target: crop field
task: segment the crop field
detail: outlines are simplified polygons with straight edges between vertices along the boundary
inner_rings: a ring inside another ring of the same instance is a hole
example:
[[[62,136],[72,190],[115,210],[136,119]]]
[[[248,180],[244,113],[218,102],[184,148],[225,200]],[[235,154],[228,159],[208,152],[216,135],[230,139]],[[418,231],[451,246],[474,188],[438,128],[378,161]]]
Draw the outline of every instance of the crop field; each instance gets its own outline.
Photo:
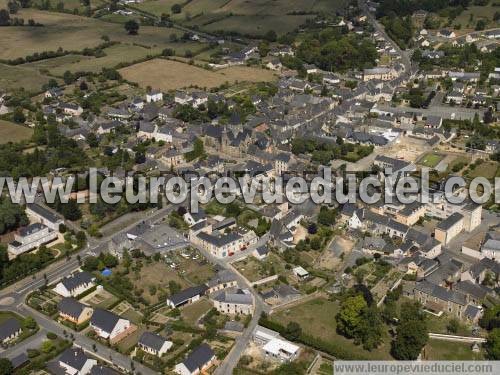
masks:
[[[44,84],[48,83],[49,78],[32,69],[26,68],[19,66],[12,66],[0,64],[0,91],[5,90],[10,90],[20,88],[22,87],[31,92],[38,92]]]
[[[2,120],[0,120],[0,144],[4,143],[13,142],[19,142],[23,140],[29,140],[31,137],[33,132],[30,128],[10,122]]]
[[[258,35],[262,35],[271,30],[273,30],[279,35],[292,31],[305,23],[308,18],[313,18],[309,15],[286,15],[282,16],[266,15],[234,15],[216,22],[211,23],[203,27],[209,32],[215,32],[224,30],[237,32],[243,34]]]
[[[171,10],[172,4],[181,3],[177,0],[151,0],[137,5],[137,8],[152,14],[159,16],[163,13],[171,14],[172,19],[190,26],[197,26],[204,30],[211,32],[222,30],[257,35],[273,30],[280,34],[294,30],[314,15],[291,15],[295,12],[305,12],[309,13],[320,12],[332,12],[346,4],[345,0],[336,1],[322,0],[276,0],[272,1],[266,0],[249,1],[245,0],[193,0],[186,3],[182,8],[181,13],[172,14]]]
[[[32,19],[43,24],[43,27],[10,27],[2,29],[2,38],[0,38],[0,59],[12,59],[32,54],[36,52],[55,51],[60,47],[65,50],[81,50],[94,47],[102,43],[101,36],[106,35],[113,41],[118,41],[124,43],[136,44],[153,48],[155,47],[164,48],[168,46],[169,35],[174,34],[180,35],[180,32],[170,29],[142,26],[137,36],[128,35],[121,24],[105,22],[97,19],[77,16],[68,14],[45,12],[32,9],[24,9],[18,12],[18,16],[27,19]]]
[[[232,67],[216,71],[210,71],[199,67],[176,61],[160,59],[154,59],[119,70],[124,78],[138,84],[143,87],[149,86],[167,91],[187,87],[194,86],[211,88],[220,86],[226,82],[233,83],[237,81],[250,81],[254,82],[271,81],[275,80],[276,76],[270,71],[258,68],[239,66]]]

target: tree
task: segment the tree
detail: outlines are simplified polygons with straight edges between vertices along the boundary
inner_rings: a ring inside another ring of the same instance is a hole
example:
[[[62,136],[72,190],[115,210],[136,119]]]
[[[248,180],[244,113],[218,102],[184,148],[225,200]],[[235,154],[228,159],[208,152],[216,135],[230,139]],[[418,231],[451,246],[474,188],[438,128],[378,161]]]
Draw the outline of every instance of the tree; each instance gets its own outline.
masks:
[[[8,26],[10,23],[10,17],[9,12],[5,9],[1,9],[0,12],[0,26]]]
[[[336,215],[336,211],[328,209],[326,206],[322,206],[318,215],[318,223],[326,226],[330,226],[334,224],[335,222]]]
[[[286,328],[285,335],[286,338],[292,341],[296,341],[300,337],[302,333],[302,329],[300,325],[296,322],[292,321],[293,322],[289,322]]]
[[[0,375],[9,375],[13,373],[13,366],[10,360],[6,358],[0,358]]]
[[[17,1],[9,1],[8,4],[8,9],[10,14],[16,14],[18,12],[19,8],[19,3],[18,5]]]
[[[353,338],[361,322],[362,318],[362,312],[367,306],[366,302],[362,295],[358,295],[351,297],[347,298],[342,304],[339,312],[336,317],[337,327],[338,332],[345,336],[349,338]]]
[[[458,320],[454,318],[450,320],[447,326],[447,331],[451,333],[456,334],[458,331],[460,327],[460,324]]]
[[[81,91],[85,91],[88,90],[88,84],[84,81],[81,82],[79,87]]]
[[[500,360],[500,328],[495,328],[489,333],[485,347],[487,353],[488,359],[493,360]]]
[[[75,79],[73,74],[69,71],[65,71],[63,75],[63,79],[65,83],[66,84],[68,85],[74,82]]]
[[[50,353],[55,347],[54,343],[50,340],[45,340],[40,347],[42,352],[48,354],[46,353]]]
[[[275,31],[274,30],[270,30],[265,34],[264,38],[270,42],[275,42],[277,39],[277,35]]]
[[[177,14],[181,13],[182,9],[182,6],[179,4],[173,4],[171,8],[171,10],[173,14]]]
[[[90,256],[86,258],[85,259],[83,268],[88,271],[90,272],[95,271],[97,270],[99,266],[99,259],[93,256]]]
[[[88,144],[91,148],[95,148],[98,147],[99,143],[99,140],[95,133],[89,133],[86,139],[86,140]]]
[[[171,295],[178,293],[181,289],[181,285],[174,281],[175,280],[170,280],[168,285],[169,289]]]
[[[69,199],[67,203],[65,204],[61,204],[61,208],[60,211],[63,215],[65,219],[72,221],[74,221],[79,220],[82,216],[82,214],[76,199]]]
[[[396,334],[396,338],[392,343],[391,353],[396,359],[403,360],[414,360],[416,359],[427,342],[428,338],[428,332],[424,314],[418,302],[413,301],[403,303],[401,307],[400,319]]]
[[[22,324],[24,328],[31,330],[36,329],[37,325],[36,321],[31,317],[29,316],[23,320],[23,324]]]
[[[26,120],[26,118],[21,107],[16,107],[12,116],[12,120],[17,123],[22,124],[24,124]]]
[[[362,318],[360,323],[356,330],[355,335],[356,342],[362,343],[363,348],[367,350],[372,350],[376,348],[380,344],[382,340],[383,328],[382,320],[379,312],[376,306],[372,304],[372,306],[365,308],[362,314]]]
[[[124,26],[125,30],[127,31],[129,35],[137,35],[140,27],[138,22],[134,20],[130,20],[126,22]]]

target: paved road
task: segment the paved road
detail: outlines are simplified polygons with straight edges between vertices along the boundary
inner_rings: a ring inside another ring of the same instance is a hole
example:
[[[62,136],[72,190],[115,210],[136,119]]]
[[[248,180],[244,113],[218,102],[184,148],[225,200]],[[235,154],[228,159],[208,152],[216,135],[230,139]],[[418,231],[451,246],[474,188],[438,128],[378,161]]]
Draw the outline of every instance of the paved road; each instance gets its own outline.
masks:
[[[108,249],[108,244],[112,235],[98,239],[89,239],[89,246],[74,254],[69,261],[63,260],[55,263],[40,272],[33,278],[28,277],[0,291],[0,300],[9,301],[6,305],[1,306],[2,309],[16,312],[26,316],[33,316],[41,328],[40,332],[1,354],[11,358],[31,348],[35,347],[44,339],[44,333],[50,331],[62,336],[64,330],[71,331],[67,327],[60,324],[24,304],[27,295],[45,284],[44,273],[48,284],[53,283],[80,267],[77,255],[83,260],[91,254],[97,255]],[[121,367],[127,371],[132,371],[131,359],[95,342],[78,332],[73,332],[75,339],[75,343],[91,353],[94,343],[98,348],[97,355],[110,362]],[[146,219],[140,219],[115,234],[124,233],[143,221],[148,226],[169,214],[177,206],[169,205],[161,209],[155,211]],[[144,374],[155,374],[152,370],[134,361],[135,370]]]
[[[226,269],[231,269],[236,275],[239,286],[250,290],[254,298],[255,308],[251,321],[241,336],[236,339],[235,344],[230,352],[214,373],[220,375],[225,375],[232,374],[241,356],[247,347],[253,332],[258,323],[260,316],[262,312],[269,312],[269,307],[262,299],[256,290],[248,282],[248,281],[239,275],[229,262],[232,262],[246,256],[254,250],[258,246],[267,242],[268,238],[268,235],[261,237],[258,243],[243,252],[241,252],[230,258],[225,258],[223,259],[217,258],[199,246],[191,245],[196,248],[212,263]]]
[[[9,358],[23,352],[27,349],[36,347],[39,342],[44,341],[43,333],[50,332],[56,333],[59,337],[64,337],[64,330],[68,334],[72,333],[75,339],[73,343],[86,351],[100,358],[101,360],[109,362],[118,367],[123,371],[131,371],[131,361],[130,357],[120,354],[112,349],[100,344],[84,335],[58,323],[46,316],[28,306],[22,304],[17,306],[6,309],[26,316],[32,316],[37,322],[42,329],[32,340],[28,339],[15,346],[10,353]],[[144,374],[155,374],[154,371],[134,361],[135,371]],[[94,344],[97,349],[95,352],[93,348]]]
[[[385,31],[384,27],[377,21],[374,15],[370,12],[366,3],[364,0],[358,0],[358,6],[364,13],[377,32],[383,36],[386,41],[391,44],[401,57],[401,61],[405,69],[405,73],[409,75],[413,74],[412,68],[412,64],[410,58],[411,51],[404,51],[389,37]]]

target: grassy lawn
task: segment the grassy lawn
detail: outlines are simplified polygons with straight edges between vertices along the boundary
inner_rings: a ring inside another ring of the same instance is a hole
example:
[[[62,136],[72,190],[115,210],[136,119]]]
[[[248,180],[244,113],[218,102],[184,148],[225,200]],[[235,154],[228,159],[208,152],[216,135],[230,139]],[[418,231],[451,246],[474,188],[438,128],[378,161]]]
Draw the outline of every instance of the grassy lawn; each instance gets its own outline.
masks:
[[[111,306],[115,304],[119,299],[119,298],[105,290],[100,290],[85,297],[80,302],[85,303],[95,308],[107,309]]]
[[[188,280],[194,284],[200,284],[205,282],[213,277],[215,273],[212,267],[209,263],[200,264],[196,261],[191,259],[184,259],[180,263],[180,269],[184,271],[183,277]]]
[[[159,301],[160,291],[165,290],[168,286],[169,281],[174,281],[182,286],[180,288],[186,288],[191,285],[185,281],[182,277],[180,277],[177,271],[169,267],[166,263],[160,262],[153,262],[149,264],[144,264],[139,273],[131,272],[127,276],[136,287],[143,290],[142,296],[151,304],[155,304]],[[157,292],[153,295],[150,294],[149,287],[153,286],[157,287]]]
[[[424,358],[427,360],[484,360],[484,352],[474,353],[472,350],[472,345],[468,343],[462,343],[447,341],[430,339],[424,350]]]
[[[213,307],[212,303],[206,299],[202,299],[194,303],[183,307],[181,311],[181,315],[185,322],[193,326],[197,324],[198,319],[211,309]]]
[[[426,154],[419,160],[419,164],[429,168],[434,168],[443,160],[445,156],[437,153],[430,152]]]
[[[386,333],[382,345],[378,348],[370,352],[365,350],[361,347],[354,344],[353,341],[337,334],[335,316],[339,310],[339,306],[338,302],[332,302],[322,298],[318,298],[271,315],[271,319],[285,326],[292,321],[298,322],[301,326],[303,332],[314,337],[330,342],[334,342],[343,346],[345,350],[348,350],[364,356],[368,359],[373,360],[388,360],[392,358],[390,355],[390,345],[388,333]]]
[[[0,144],[11,142],[18,142],[24,140],[28,140],[32,137],[33,130],[27,127],[10,122],[2,120],[0,120]]]
[[[281,273],[284,273],[283,260],[274,254],[270,254],[264,261],[260,261],[252,257],[248,257],[244,259],[234,263],[233,266],[246,278],[251,282],[254,282],[273,275]]]
[[[120,72],[125,79],[137,83],[142,87],[150,86],[167,91],[170,90],[193,86],[212,88],[217,87],[227,82],[232,83],[239,81],[264,82],[273,81],[277,78],[273,72],[259,68],[242,66],[236,66],[216,71],[211,71],[192,65],[176,61],[161,59],[155,59],[137,64],[121,69]]]
[[[139,326],[136,331],[135,331],[130,335],[125,338],[118,343],[118,348],[121,353],[128,353],[136,346],[138,341],[141,336],[146,330],[144,327]]]

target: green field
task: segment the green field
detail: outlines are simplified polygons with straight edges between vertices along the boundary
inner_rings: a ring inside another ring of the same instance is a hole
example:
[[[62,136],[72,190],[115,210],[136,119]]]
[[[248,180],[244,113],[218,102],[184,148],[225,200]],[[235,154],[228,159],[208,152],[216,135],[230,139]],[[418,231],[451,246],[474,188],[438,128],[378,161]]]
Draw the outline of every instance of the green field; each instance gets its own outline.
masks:
[[[273,30],[279,35],[292,31],[305,23],[308,18],[312,18],[312,16],[306,15],[286,15],[282,16],[266,15],[245,15],[241,16],[237,15],[228,17],[216,22],[207,25],[203,28],[209,32],[228,31],[234,31],[242,34],[257,35],[263,35],[268,31]]]
[[[292,321],[298,322],[301,326],[304,333],[323,340],[329,342],[342,346],[344,350],[349,351],[357,355],[361,355],[370,360],[388,360],[392,359],[390,352],[390,342],[388,334],[384,337],[384,342],[376,349],[370,352],[365,350],[361,347],[354,344],[352,340],[347,339],[336,332],[336,325],[335,316],[339,310],[339,304],[322,298],[318,298],[302,304],[294,306],[290,308],[271,315],[271,320],[285,326]]]
[[[445,156],[440,154],[434,153],[427,153],[419,160],[419,164],[423,165],[423,166],[431,168],[435,168],[444,158]]]
[[[473,168],[471,164],[464,174],[468,177],[472,179],[478,177],[484,177],[488,179],[492,179],[498,175],[499,169],[499,163],[492,161],[487,161],[477,164]]]
[[[23,67],[29,68],[33,68],[42,71],[49,71],[51,74],[56,68],[62,67],[73,64],[77,64],[83,60],[89,60],[93,58],[91,56],[87,56],[72,54],[67,55],[44,60],[34,62],[21,65]]]
[[[484,352],[474,353],[471,349],[473,344],[465,343],[461,343],[439,340],[430,339],[424,350],[424,358],[427,360],[484,360]]]
[[[12,66],[0,64],[0,91],[4,91],[21,88],[21,87],[31,92],[39,92],[44,84],[48,83],[49,79],[48,77],[41,74],[37,71],[19,66]]]
[[[10,27],[2,28],[2,38],[0,38],[0,59],[10,59],[27,56],[36,52],[55,51],[60,47],[64,50],[73,51],[80,51],[86,48],[92,48],[102,43],[101,36],[106,35],[113,41],[139,45],[154,48],[165,48],[170,45],[169,37],[172,33],[180,36],[182,32],[169,29],[146,26],[142,26],[139,31],[139,35],[128,35],[121,24],[102,21],[97,19],[77,16],[68,14],[45,12],[32,9],[24,9],[18,12],[18,16],[27,19],[32,19],[43,24],[43,27]]]
[[[23,140],[29,140],[31,137],[33,132],[30,128],[10,122],[2,120],[0,120],[0,144],[11,142],[19,142]]]
[[[478,20],[482,19],[486,21],[486,29],[490,28],[494,28],[500,26],[493,19],[495,12],[499,11],[500,7],[491,4],[495,2],[492,0],[489,5],[485,6],[468,6],[452,23],[452,25],[461,25],[461,29],[474,29],[475,26]],[[473,20],[471,23],[470,18],[473,14]]]
[[[205,299],[201,300],[186,306],[181,309],[181,315],[184,321],[189,324],[195,326],[198,320],[212,308],[212,303]]]

